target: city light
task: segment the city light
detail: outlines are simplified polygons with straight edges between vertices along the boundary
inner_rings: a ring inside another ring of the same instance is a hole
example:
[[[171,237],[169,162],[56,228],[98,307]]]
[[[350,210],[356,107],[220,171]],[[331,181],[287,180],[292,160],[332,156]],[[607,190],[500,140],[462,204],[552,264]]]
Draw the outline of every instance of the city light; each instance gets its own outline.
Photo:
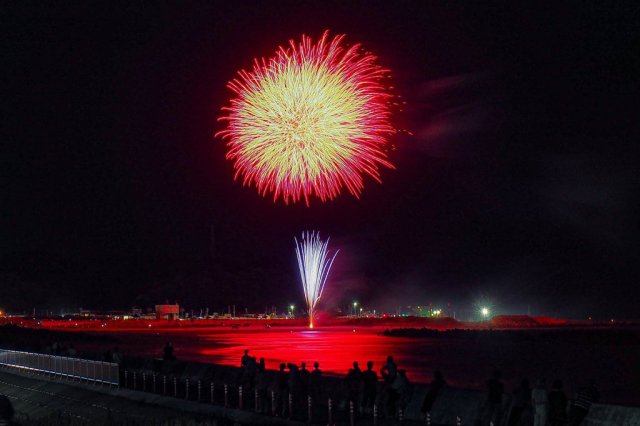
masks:
[[[480,311],[483,317],[488,317],[490,313],[490,309],[486,307],[482,307]]]

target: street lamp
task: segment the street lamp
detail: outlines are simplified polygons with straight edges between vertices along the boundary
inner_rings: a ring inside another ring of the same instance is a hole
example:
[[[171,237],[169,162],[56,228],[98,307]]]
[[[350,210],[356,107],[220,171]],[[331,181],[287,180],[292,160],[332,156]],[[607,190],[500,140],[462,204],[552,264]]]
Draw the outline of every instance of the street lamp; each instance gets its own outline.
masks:
[[[357,308],[358,302],[353,302],[353,311],[355,317],[357,314]]]
[[[490,312],[489,308],[485,307],[482,307],[480,311],[483,317],[488,317],[490,313]]]
[[[289,307],[290,315],[291,318],[293,318],[295,306],[292,303]]]

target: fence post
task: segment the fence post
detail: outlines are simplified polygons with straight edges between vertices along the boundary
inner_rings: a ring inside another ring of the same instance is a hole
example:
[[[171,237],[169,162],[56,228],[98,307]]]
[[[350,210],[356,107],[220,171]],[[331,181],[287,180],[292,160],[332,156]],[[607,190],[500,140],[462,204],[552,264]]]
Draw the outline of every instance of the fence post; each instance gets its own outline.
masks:
[[[145,392],[146,392],[146,373],[142,373],[142,391]]]
[[[241,386],[240,385],[238,389],[239,403],[238,402],[239,409],[241,409],[242,411],[243,405],[243,387]]]
[[[163,375],[163,395],[166,395],[167,393],[167,388],[166,375]]]
[[[128,370],[125,370],[124,372],[125,384],[125,388],[128,388],[129,387],[128,380]],[[55,363],[55,358],[54,361]]]
[[[290,420],[293,418],[293,397],[291,392],[289,392],[288,397],[288,406],[289,410],[288,417]]]
[[[308,417],[308,422],[310,423],[312,420],[312,400],[311,396],[308,396],[307,399]]]
[[[275,416],[276,414],[276,406],[275,391],[271,391],[271,403],[272,415]]]
[[[154,372],[153,377],[153,393],[156,393],[156,375]]]
[[[215,402],[214,392],[215,390],[214,384],[213,380],[210,384],[210,399],[212,406]]]
[[[137,390],[137,378],[136,371],[134,371],[133,374],[133,389],[136,390]]]
[[[227,408],[228,406],[228,385],[226,384],[224,384],[224,407]]]
[[[353,426],[354,426],[355,422],[354,413],[354,406],[353,401],[350,400],[349,403],[349,407],[350,425]]]
[[[373,422],[374,426],[376,426],[378,423],[378,408],[376,404],[374,404],[373,407]]]
[[[197,393],[198,398],[198,402],[202,401],[201,400],[201,380],[198,380],[197,385],[197,389],[198,395]]]
[[[328,400],[328,423],[329,425],[333,425],[332,416],[332,400],[330,397]]]
[[[185,383],[185,399],[189,400],[189,379],[187,378]]]
[[[177,397],[177,378],[175,377],[173,378],[174,388],[174,397]]]

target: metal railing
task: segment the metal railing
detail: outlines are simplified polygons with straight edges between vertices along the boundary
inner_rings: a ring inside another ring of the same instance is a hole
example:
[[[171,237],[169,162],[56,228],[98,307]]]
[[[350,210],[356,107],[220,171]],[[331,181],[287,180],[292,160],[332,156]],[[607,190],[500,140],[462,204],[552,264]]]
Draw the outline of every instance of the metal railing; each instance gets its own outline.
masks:
[[[28,371],[37,372],[72,379],[84,381],[118,386],[119,382],[119,368],[118,364],[83,359],[58,356],[43,354],[0,349],[0,366],[6,366]]]

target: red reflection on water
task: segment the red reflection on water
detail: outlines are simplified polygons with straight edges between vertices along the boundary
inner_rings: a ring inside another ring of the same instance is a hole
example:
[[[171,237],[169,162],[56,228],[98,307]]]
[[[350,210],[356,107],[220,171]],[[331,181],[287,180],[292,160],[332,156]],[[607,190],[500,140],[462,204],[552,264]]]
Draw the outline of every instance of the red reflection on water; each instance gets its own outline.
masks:
[[[210,362],[238,366],[244,349],[250,349],[250,354],[258,358],[265,358],[268,368],[274,368],[281,363],[293,362],[297,364],[304,361],[309,367],[317,360],[323,371],[337,373],[346,373],[354,361],[358,361],[363,368],[369,360],[373,361],[376,369],[381,368],[388,355],[393,355],[400,368],[406,368],[414,380],[426,379],[416,364],[417,359],[405,356],[404,351],[407,347],[407,339],[395,338],[385,338],[377,334],[378,330],[337,327],[310,330],[306,328],[301,327],[288,330],[267,330],[219,331],[200,335],[201,344],[197,354]]]

